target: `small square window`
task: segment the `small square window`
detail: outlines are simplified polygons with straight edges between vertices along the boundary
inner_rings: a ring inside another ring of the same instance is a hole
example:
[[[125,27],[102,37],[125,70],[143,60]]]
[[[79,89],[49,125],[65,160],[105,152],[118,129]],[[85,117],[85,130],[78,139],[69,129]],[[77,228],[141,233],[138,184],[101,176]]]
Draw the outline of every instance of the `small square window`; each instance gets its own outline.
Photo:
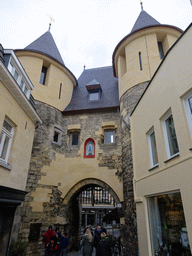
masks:
[[[173,156],[179,152],[179,149],[177,141],[176,133],[174,123],[173,117],[170,111],[165,117],[163,120],[163,127],[164,131],[165,141],[167,152],[168,158],[172,157]]]
[[[54,127],[53,142],[60,145],[61,143],[61,139],[62,131],[56,127]]]
[[[7,163],[9,153],[13,136],[13,133],[14,129],[12,123],[6,119],[5,118],[3,125],[0,135],[0,160],[6,163]]]
[[[158,157],[157,152],[156,141],[154,129],[151,129],[149,133],[148,134],[149,151],[150,155],[151,167],[153,167],[157,165],[158,163]]]
[[[77,133],[71,133],[70,136],[70,143],[72,146],[79,145],[79,133],[75,132]]]
[[[104,142],[107,144],[114,143],[115,141],[115,131],[113,130],[105,130]]]
[[[90,93],[90,101],[100,100],[99,99],[99,97],[100,93],[98,92],[94,93]]]

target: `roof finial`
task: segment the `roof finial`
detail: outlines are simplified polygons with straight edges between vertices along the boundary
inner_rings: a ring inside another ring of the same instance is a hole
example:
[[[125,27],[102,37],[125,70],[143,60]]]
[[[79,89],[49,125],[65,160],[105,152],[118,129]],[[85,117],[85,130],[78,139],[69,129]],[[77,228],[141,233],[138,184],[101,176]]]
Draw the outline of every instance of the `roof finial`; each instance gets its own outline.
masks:
[[[50,19],[49,27],[49,31],[50,31],[52,23],[50,22],[55,22],[54,18],[52,16],[48,15],[48,16]]]
[[[141,7],[141,11],[143,11],[143,3],[144,2],[140,1]]]
[[[84,71],[86,67],[84,64]]]

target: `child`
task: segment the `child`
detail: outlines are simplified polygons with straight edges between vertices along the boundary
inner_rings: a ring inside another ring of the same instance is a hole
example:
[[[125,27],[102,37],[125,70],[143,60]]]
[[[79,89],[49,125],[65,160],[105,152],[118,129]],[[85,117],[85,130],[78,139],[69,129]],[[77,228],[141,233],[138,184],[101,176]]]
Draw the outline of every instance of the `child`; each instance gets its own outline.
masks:
[[[49,242],[47,253],[48,251],[48,256],[59,256],[60,252],[59,246],[58,246],[56,241],[56,237],[51,237],[50,240],[50,244]]]

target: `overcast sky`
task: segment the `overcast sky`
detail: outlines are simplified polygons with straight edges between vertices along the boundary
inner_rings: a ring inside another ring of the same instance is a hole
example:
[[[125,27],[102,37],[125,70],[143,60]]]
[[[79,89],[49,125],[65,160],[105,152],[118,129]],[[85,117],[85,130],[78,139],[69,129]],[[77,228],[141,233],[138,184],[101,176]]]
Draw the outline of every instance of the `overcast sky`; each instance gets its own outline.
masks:
[[[116,46],[123,37],[129,34],[141,10],[140,4],[140,0],[1,0],[0,15],[1,32],[0,35],[0,42],[5,49],[22,49],[38,38],[48,30],[50,20],[48,16],[52,16],[55,20],[51,28],[51,32],[65,64],[78,79],[83,70],[85,64],[87,69],[112,65],[112,55]],[[192,21],[192,7],[189,0],[143,0],[144,10],[162,24],[166,24],[173,25],[185,30]]]

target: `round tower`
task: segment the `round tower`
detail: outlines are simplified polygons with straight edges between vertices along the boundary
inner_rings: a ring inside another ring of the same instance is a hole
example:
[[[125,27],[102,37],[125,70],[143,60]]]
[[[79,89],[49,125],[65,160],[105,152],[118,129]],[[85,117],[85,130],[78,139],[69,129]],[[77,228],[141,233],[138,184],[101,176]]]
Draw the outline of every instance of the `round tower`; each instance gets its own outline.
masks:
[[[126,129],[130,126],[125,124],[125,123],[129,124],[129,117],[131,112],[139,100],[143,92],[169,49],[181,34],[183,31],[176,27],[167,25],[162,25],[142,9],[141,12],[136,21],[131,32],[121,40],[114,50],[113,57],[113,68],[114,76],[118,78],[120,110],[123,121],[121,125],[122,139],[121,143],[122,147],[122,172],[124,195],[124,214],[125,224],[122,230],[122,234],[124,246],[126,249],[127,255],[134,256],[138,255],[137,225],[136,218],[136,210],[133,191],[134,191],[134,182],[132,156],[132,145],[130,129]]]
[[[142,9],[130,33],[121,40],[116,47],[113,54],[113,66],[114,76],[118,77],[119,85],[119,98],[121,102],[125,94],[133,87],[147,82],[151,79],[160,63],[169,49],[174,43],[181,34],[182,30],[176,27],[168,25],[162,25],[152,17],[146,12]]]
[[[54,40],[49,30],[25,48],[22,50],[15,50],[16,54],[26,71],[34,86],[34,89],[32,93],[33,97],[37,100],[47,104],[61,111],[63,111],[69,103],[71,99],[73,91],[73,87],[77,84],[77,80],[70,70],[66,67],[59,52]]]

